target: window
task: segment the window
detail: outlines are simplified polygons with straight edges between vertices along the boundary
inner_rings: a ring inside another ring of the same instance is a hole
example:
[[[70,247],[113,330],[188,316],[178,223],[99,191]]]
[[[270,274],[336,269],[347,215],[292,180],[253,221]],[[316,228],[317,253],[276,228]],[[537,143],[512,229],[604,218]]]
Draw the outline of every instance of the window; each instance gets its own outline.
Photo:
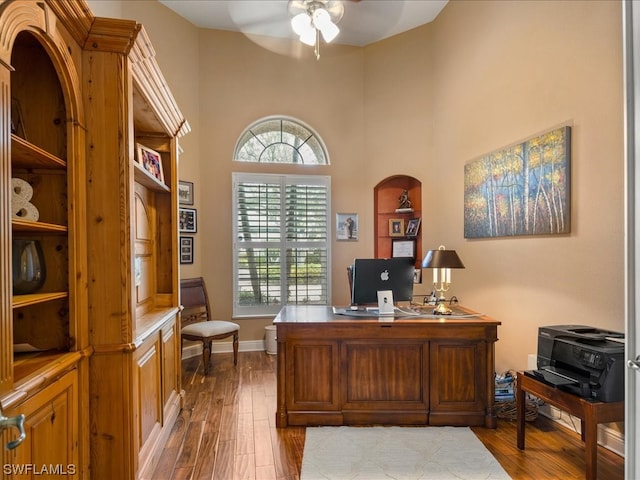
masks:
[[[247,128],[238,141],[234,153],[234,160],[244,162],[267,163],[282,163],[312,165],[325,165],[329,164],[327,152],[321,139],[311,128],[300,121],[292,118],[278,116],[261,119]]]
[[[255,174],[233,173],[234,293],[234,316],[268,315],[277,313],[285,304],[330,304],[330,178],[326,176]]]

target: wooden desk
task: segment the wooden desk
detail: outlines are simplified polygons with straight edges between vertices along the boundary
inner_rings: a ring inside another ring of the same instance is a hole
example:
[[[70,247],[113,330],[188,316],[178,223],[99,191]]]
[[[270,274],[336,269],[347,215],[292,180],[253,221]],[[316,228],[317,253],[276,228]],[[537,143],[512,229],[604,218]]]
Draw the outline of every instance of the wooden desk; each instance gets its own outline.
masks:
[[[526,375],[522,372],[518,372],[516,386],[517,426],[517,445],[522,451],[525,447],[525,391],[535,396],[542,399],[548,403],[581,419],[581,437],[585,444],[586,480],[597,480],[597,434],[598,424],[602,423],[624,421],[624,402],[594,402],[551,386]]]
[[[276,423],[277,427],[320,425],[361,425],[374,424],[443,425],[496,427],[496,419],[492,410],[494,398],[494,350],[499,322],[485,316],[465,318],[425,318],[407,317],[382,321],[373,316],[355,317],[333,314],[331,307],[315,306],[287,306],[282,309],[274,321],[277,328],[277,402]]]

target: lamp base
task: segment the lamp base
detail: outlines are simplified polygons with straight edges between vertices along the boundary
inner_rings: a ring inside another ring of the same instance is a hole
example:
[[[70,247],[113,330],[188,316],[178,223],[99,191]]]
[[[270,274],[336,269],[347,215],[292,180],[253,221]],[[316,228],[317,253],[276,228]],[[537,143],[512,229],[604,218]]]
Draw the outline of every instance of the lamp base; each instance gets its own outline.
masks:
[[[442,302],[441,301],[433,311],[434,314],[439,315],[450,315],[452,314],[452,310],[448,307]]]

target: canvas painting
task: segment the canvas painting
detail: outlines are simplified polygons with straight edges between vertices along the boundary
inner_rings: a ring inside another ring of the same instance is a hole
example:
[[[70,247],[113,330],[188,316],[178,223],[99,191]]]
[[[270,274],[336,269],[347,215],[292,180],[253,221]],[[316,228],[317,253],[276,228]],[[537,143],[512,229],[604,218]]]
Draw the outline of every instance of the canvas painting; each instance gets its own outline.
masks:
[[[515,145],[498,150],[465,164],[464,173],[464,238],[477,238],[530,235],[565,234],[570,232],[570,158],[571,130],[569,126],[563,126]]]

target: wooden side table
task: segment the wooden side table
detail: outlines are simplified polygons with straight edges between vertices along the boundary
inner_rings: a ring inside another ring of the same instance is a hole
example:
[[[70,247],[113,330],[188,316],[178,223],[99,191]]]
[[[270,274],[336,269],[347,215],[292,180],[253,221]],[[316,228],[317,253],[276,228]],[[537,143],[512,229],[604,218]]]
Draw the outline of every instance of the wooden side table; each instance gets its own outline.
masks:
[[[597,480],[597,428],[600,423],[624,421],[624,402],[604,402],[592,401],[564,391],[544,383],[526,375],[521,371],[517,373],[516,392],[517,422],[517,447],[523,451],[525,447],[525,391],[564,411],[581,419],[581,437],[585,444],[586,480]]]

